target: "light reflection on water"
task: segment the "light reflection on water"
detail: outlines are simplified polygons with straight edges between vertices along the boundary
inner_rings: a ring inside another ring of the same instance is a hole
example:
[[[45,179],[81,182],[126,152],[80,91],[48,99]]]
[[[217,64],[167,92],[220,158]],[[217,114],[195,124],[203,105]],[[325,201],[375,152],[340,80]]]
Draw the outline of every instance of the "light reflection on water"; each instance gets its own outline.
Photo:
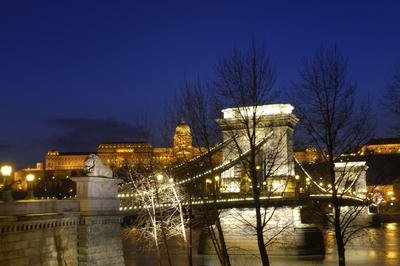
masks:
[[[379,228],[369,228],[366,235],[351,242],[346,248],[346,259],[347,265],[378,266],[396,266],[400,265],[400,229],[399,224],[393,223],[384,224]],[[285,266],[289,265],[298,266],[314,266],[318,265],[329,266],[337,265],[337,260],[334,234],[328,230],[324,234],[326,249],[326,256],[270,256],[272,266]],[[126,264],[130,266],[152,265],[156,265],[156,257],[155,252],[147,252],[144,254],[137,254],[137,248],[133,239],[125,239],[124,245]],[[231,255],[231,259],[232,265],[243,266],[252,266],[261,265],[257,257],[249,255]],[[183,266],[187,265],[186,256],[182,247],[172,243],[172,257],[173,265],[179,266]],[[202,266],[215,265],[219,265],[216,256],[210,255],[200,255],[194,254],[194,265]],[[164,253],[162,265],[168,265],[165,254]]]

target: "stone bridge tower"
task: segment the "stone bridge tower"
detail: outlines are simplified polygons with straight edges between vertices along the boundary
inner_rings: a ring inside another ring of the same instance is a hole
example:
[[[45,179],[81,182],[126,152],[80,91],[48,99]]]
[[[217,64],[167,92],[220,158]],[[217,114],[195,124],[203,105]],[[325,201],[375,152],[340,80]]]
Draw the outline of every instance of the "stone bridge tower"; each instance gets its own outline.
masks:
[[[368,167],[365,161],[352,161],[348,162],[335,162],[335,170],[336,182],[338,185],[338,192],[341,193],[346,192],[350,190],[357,196],[364,198],[367,192],[366,173]]]
[[[258,167],[264,174],[269,176],[263,184],[267,189],[279,192],[291,190],[288,180],[294,177],[293,142],[293,131],[298,119],[292,112],[294,108],[291,104],[272,104],[270,105],[254,106],[222,109],[223,117],[217,121],[222,128],[224,141],[234,136],[236,140],[223,149],[223,158],[224,162],[234,160],[240,154],[249,149],[249,140],[246,133],[246,124],[254,118],[256,121],[256,143],[266,140],[265,144],[262,145],[258,154],[259,162]],[[221,176],[221,192],[240,192],[249,188],[249,181],[244,170],[243,164],[240,162],[233,167],[223,172]]]

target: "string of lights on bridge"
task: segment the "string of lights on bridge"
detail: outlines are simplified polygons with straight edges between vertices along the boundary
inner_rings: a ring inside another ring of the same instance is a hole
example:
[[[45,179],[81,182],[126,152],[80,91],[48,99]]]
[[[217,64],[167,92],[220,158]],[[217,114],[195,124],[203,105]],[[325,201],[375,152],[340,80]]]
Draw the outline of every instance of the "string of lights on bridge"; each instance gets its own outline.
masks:
[[[220,199],[215,200],[213,199],[207,199],[199,198],[195,199],[190,202],[186,201],[182,202],[182,205],[185,206],[193,205],[195,206],[214,203],[245,202],[250,202],[255,199],[252,197],[236,197],[238,198]],[[137,206],[120,207],[119,210],[123,211],[146,209],[152,206],[148,205],[135,205]],[[260,200],[271,200],[284,199],[288,199],[287,197],[281,196],[260,196]],[[358,197],[347,195],[342,195],[342,199],[354,200],[358,202],[363,203],[364,199]],[[328,198],[332,196],[331,194],[312,194],[308,197],[315,198]],[[154,206],[158,208],[161,207],[171,207],[176,204],[170,203],[163,203],[161,204],[157,204]],[[121,198],[130,198],[135,196],[135,194],[123,194],[118,196]]]

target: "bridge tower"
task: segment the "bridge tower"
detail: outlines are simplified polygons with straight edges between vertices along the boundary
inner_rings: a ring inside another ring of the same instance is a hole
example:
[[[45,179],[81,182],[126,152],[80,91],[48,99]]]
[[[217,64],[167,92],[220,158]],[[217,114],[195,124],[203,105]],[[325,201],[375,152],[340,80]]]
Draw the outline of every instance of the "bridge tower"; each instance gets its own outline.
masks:
[[[289,191],[293,189],[289,183],[288,185],[288,180],[294,179],[293,140],[293,130],[299,119],[292,112],[294,108],[291,104],[270,104],[272,105],[253,106],[222,109],[223,117],[217,121],[222,129],[224,141],[230,138],[234,137],[235,141],[223,149],[223,158],[224,162],[233,160],[249,149],[249,140],[246,133],[247,126],[252,119],[256,119],[256,143],[266,141],[261,147],[258,154],[259,160],[258,168],[266,175],[269,173],[265,185],[269,190],[278,192]],[[240,192],[247,189],[249,184],[243,164],[239,163],[221,174],[221,192]]]
[[[351,161],[347,162],[335,162],[335,173],[336,179],[339,184],[338,190],[340,193],[351,189],[352,192],[357,196],[364,198],[367,192],[366,173],[368,167],[365,161]]]

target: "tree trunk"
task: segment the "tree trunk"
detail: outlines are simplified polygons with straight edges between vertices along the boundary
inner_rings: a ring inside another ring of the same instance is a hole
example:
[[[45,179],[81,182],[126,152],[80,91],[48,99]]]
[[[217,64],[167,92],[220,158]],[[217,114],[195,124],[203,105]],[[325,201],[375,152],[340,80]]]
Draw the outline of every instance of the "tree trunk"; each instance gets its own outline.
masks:
[[[340,266],[344,266],[346,265],[345,258],[345,247],[343,242],[343,238],[341,234],[340,227],[335,224],[335,234],[337,247],[338,257],[338,265]]]
[[[164,227],[162,225],[162,232],[163,240],[165,247],[167,255],[168,261],[168,265],[171,266],[172,266],[172,263],[170,255],[169,248],[167,241],[167,238]]]
[[[224,264],[222,265],[226,266],[230,266],[231,265],[229,255],[227,251],[226,243],[224,237],[224,236],[220,222],[220,219],[218,214],[217,213],[216,220],[216,225],[218,233],[219,242],[220,242],[222,256]],[[216,209],[216,205],[214,205],[215,207]]]
[[[256,225],[257,241],[260,254],[263,266],[269,266],[270,264],[268,255],[266,249],[264,240],[263,229],[262,223],[260,205],[259,200],[260,199],[255,197],[256,207]]]
[[[337,248],[338,256],[338,265],[340,266],[344,266],[346,265],[345,260],[345,247],[344,245],[342,233],[340,221],[340,208],[336,193],[336,190],[333,194],[333,200],[335,212],[335,218],[334,222],[335,232],[335,236]]]
[[[193,196],[189,195],[189,224],[188,222],[189,228],[189,241],[188,260],[189,266],[191,266],[193,265],[193,261],[192,248],[193,250],[192,244],[193,246],[192,239],[192,197]]]
[[[332,201],[334,209],[334,220],[335,236],[337,248],[338,256],[338,265],[340,266],[344,266],[346,265],[345,260],[345,247],[343,239],[342,231],[341,218],[341,212],[339,199],[337,193],[338,193],[335,183],[336,185],[336,176],[334,170],[333,153],[331,148],[329,151],[330,157],[332,161],[330,163],[330,174],[331,182],[333,187],[332,196]]]
[[[252,185],[252,189],[254,201],[254,205],[256,213],[256,227],[257,241],[260,254],[263,266],[269,266],[270,264],[268,255],[266,250],[263,231],[264,227],[262,220],[261,210],[260,197],[260,190],[258,186],[258,182],[257,177],[258,179],[256,168],[256,156],[255,139],[253,138],[251,145],[250,173]],[[256,134],[253,132],[253,137]]]

